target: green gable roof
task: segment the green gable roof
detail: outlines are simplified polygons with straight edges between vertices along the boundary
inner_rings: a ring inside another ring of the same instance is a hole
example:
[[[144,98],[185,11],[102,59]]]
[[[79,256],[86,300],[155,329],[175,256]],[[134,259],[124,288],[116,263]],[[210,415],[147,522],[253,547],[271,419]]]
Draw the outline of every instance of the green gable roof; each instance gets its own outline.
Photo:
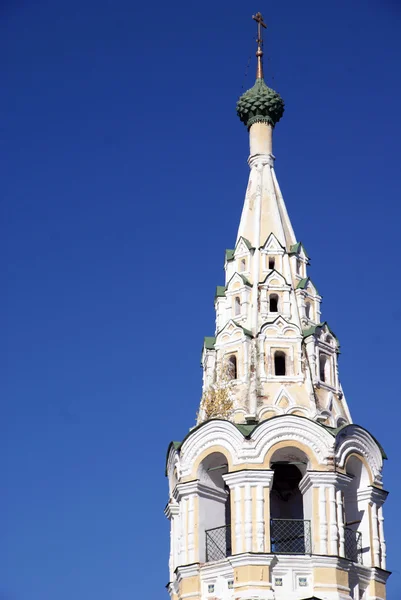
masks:
[[[234,254],[235,250],[233,249],[226,249],[225,252],[225,259],[228,261],[230,261],[234,259]]]
[[[301,243],[303,242],[299,242],[295,244],[290,246],[289,254],[291,255],[298,254],[301,248],[302,248],[306,256],[306,258],[310,258],[309,257],[303,244]]]
[[[326,321],[315,325],[314,325],[306,329],[302,332],[303,337],[305,338],[311,335],[315,334],[317,329],[326,326],[327,328],[333,336],[338,342],[338,339],[334,332],[331,329]]]
[[[215,300],[218,297],[224,297],[225,295],[226,287],[224,286],[216,286],[215,296]]]
[[[238,240],[238,241],[236,245],[236,249],[237,248],[241,240],[243,240],[248,249],[251,250],[253,249],[253,247],[249,240],[244,237],[241,236]]]
[[[213,336],[208,336],[204,337],[204,348],[208,350],[210,350],[214,349],[216,338]]]
[[[311,285],[312,284],[315,289],[317,294],[318,294],[318,291],[315,285],[310,278],[311,277],[307,277],[302,279],[297,283],[296,289],[305,289],[310,281]]]

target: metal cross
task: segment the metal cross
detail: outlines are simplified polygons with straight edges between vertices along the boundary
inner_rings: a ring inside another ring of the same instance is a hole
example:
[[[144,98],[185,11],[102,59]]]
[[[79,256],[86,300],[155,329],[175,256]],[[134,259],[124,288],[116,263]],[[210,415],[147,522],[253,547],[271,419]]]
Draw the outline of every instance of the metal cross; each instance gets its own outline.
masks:
[[[259,12],[252,16],[252,17],[258,24],[258,36],[257,41],[260,46],[263,42],[261,27],[266,28],[267,28],[267,26],[264,21],[262,14]]]
[[[266,29],[267,27],[260,12],[259,12],[251,17],[258,23],[258,33],[257,42],[258,46],[256,54],[257,58],[257,73],[256,75],[258,79],[263,79],[263,69],[262,60],[263,52],[262,48],[263,42],[261,26]]]

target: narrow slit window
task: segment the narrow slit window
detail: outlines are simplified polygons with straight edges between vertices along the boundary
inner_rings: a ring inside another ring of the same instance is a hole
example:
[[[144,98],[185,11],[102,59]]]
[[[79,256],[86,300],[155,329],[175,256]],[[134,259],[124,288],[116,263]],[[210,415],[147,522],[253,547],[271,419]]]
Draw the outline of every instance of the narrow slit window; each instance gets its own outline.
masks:
[[[301,262],[298,258],[296,261],[296,272],[299,276],[301,272]]]
[[[268,260],[269,268],[270,270],[271,268],[271,270],[275,268],[275,258],[273,257],[269,257],[269,262]]]
[[[235,355],[231,355],[228,360],[228,374],[230,379],[237,379],[237,359]]]
[[[329,357],[323,354],[320,354],[319,359],[319,376],[321,381],[326,383],[330,383],[330,361]]]
[[[246,269],[246,260],[244,259],[243,258],[240,262],[240,272],[244,272]]]
[[[280,351],[276,351],[274,355],[274,367],[275,375],[278,376],[285,376],[286,374],[286,356],[284,352]]]
[[[305,307],[306,317],[307,319],[311,319],[311,311],[312,307],[310,302],[306,302]]]
[[[234,312],[235,316],[237,316],[241,314],[241,301],[239,297],[235,297],[234,304]]]
[[[279,299],[277,294],[271,294],[269,297],[269,308],[270,312],[278,312]]]

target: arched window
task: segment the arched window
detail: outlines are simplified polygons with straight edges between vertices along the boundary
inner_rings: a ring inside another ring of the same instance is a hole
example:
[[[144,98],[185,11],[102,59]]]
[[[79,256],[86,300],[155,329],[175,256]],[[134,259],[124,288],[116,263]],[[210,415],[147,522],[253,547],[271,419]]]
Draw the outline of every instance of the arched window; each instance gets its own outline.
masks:
[[[200,464],[197,475],[206,493],[199,496],[199,510],[198,533],[199,557],[202,562],[210,562],[223,559],[231,555],[231,533],[230,529],[231,521],[229,491],[224,481],[223,477],[228,471],[227,458],[222,454],[217,452],[207,456]]]
[[[301,272],[301,263],[300,259],[296,259],[296,272],[299,276]]]
[[[311,319],[311,312],[312,306],[310,302],[306,302],[305,307],[306,318],[309,319]]]
[[[237,379],[237,359],[235,355],[231,355],[228,359],[228,374],[230,379]]]
[[[274,371],[276,376],[285,376],[286,374],[286,356],[284,352],[280,351],[276,351],[274,355]]]
[[[328,356],[324,354],[320,354],[319,357],[319,376],[321,381],[323,382],[330,383],[330,360]]]
[[[237,316],[241,314],[241,302],[240,297],[236,296],[234,302],[234,312],[235,316]]]
[[[246,269],[246,260],[245,258],[240,261],[240,272],[244,272]]]
[[[309,527],[309,521],[312,517],[312,488],[302,492],[299,488],[300,481],[307,471],[309,462],[307,456],[298,448],[289,446],[276,450],[271,458],[270,467],[274,471],[273,483],[270,494],[271,540],[271,553],[302,554],[311,552],[311,541]]]
[[[269,257],[269,269],[274,269],[275,267],[275,258],[273,257]]]
[[[269,299],[269,311],[272,312],[278,312],[279,298],[277,294],[270,294]]]

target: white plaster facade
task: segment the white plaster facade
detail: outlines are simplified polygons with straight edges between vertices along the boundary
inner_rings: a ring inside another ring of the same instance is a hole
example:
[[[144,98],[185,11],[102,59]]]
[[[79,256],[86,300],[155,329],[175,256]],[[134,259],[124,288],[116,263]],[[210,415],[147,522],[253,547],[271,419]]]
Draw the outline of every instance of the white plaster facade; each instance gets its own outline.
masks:
[[[218,383],[222,367],[230,361],[230,381],[223,381],[232,401],[232,413],[224,418],[210,419],[201,405],[197,424],[182,441],[170,444],[166,470],[169,482],[169,501],[165,512],[171,523],[171,540],[168,589],[172,600],[315,600],[384,600],[387,576],[383,508],[387,494],[382,487],[383,449],[365,429],[353,424],[340,382],[338,367],[339,342],[327,323],[321,321],[321,296],[308,274],[309,259],[302,244],[296,240],[274,170],[271,125],[258,122],[250,126],[250,174],[235,249],[226,251],[225,285],[217,287],[215,300],[216,318],[215,336],[206,338],[202,354],[203,394]]]

